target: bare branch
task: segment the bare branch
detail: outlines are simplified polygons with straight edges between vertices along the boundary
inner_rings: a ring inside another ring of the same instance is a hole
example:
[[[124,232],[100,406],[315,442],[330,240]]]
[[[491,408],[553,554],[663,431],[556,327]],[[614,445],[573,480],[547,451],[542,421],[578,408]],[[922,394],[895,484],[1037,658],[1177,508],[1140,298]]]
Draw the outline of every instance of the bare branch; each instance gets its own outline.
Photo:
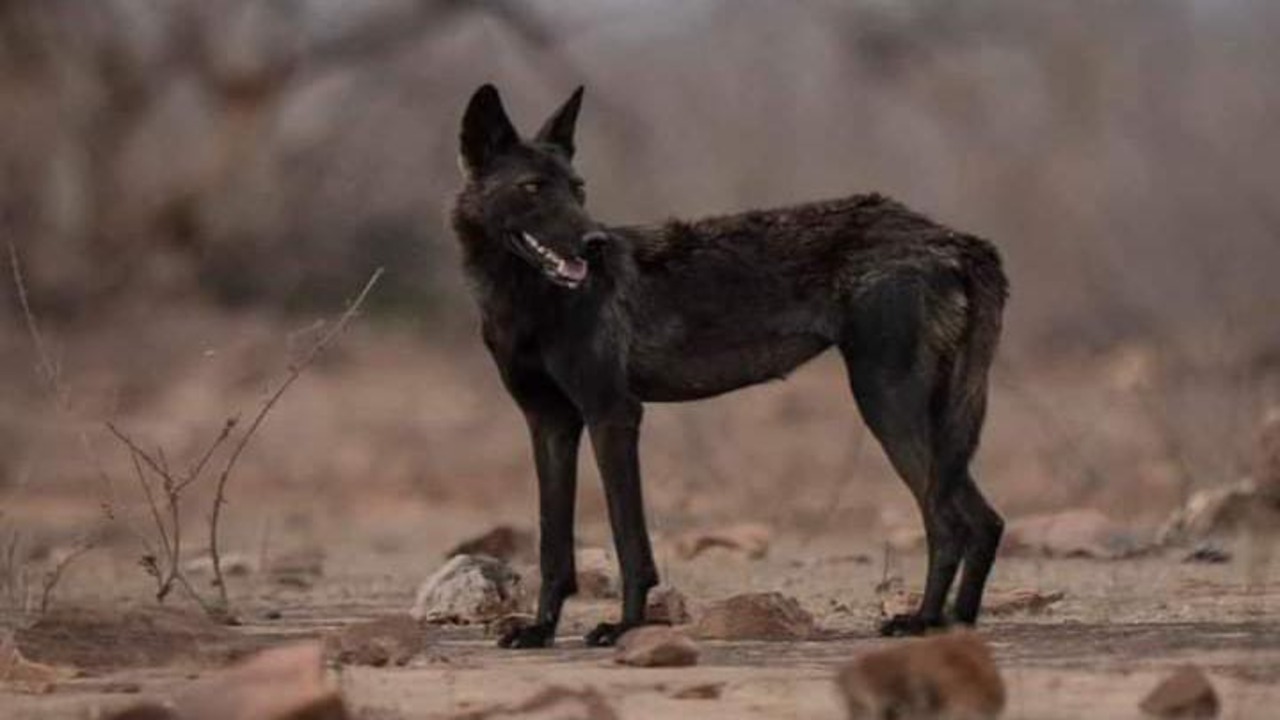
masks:
[[[110,432],[130,450],[132,454],[139,458],[158,476],[162,479],[171,481],[171,477],[167,469],[152,455],[135,443],[132,438],[122,431],[112,421],[106,421],[106,426]]]
[[[70,393],[62,383],[60,368],[49,349],[30,303],[29,295],[16,246],[10,241],[8,247],[11,272],[28,335],[31,339],[37,362],[37,373],[56,412],[64,416],[71,415]],[[39,606],[39,610],[42,614],[47,609],[54,591],[67,567],[97,544],[97,530],[86,534],[70,553],[59,561],[46,575],[43,582]],[[83,428],[78,427],[77,432],[82,450],[91,461],[103,486],[104,495],[100,503],[103,513],[102,523],[115,520],[112,482],[95,453]]]
[[[52,358],[29,301],[29,296],[16,247],[10,241],[8,245],[12,275],[26,326],[37,358],[37,370],[55,410],[64,415],[72,414],[69,405],[70,391],[63,385],[59,366]],[[101,505],[106,520],[114,520],[114,491],[111,478],[104,468],[83,428],[78,428],[77,433],[82,451],[93,466],[104,490],[104,495]]]
[[[159,536],[164,560],[173,568],[174,547],[170,540],[170,533],[166,527],[142,465],[139,459],[139,453],[130,449],[130,458],[134,468],[137,481],[141,488]],[[147,553],[144,557],[143,564],[157,580],[157,600],[163,602],[169,593],[171,584],[170,575],[161,571],[159,561],[154,552],[147,543]],[[146,556],[152,558],[150,561],[145,560]]]
[[[14,244],[9,241],[8,246],[12,274],[21,308],[28,332],[33,341],[36,351],[39,374],[54,402],[60,406],[65,400],[61,392],[61,386],[59,382],[60,373],[57,364],[53,361],[30,305],[28,294],[18,254]]]
[[[180,492],[201,477],[205,468],[212,457],[222,444],[226,442],[239,420],[239,415],[227,419],[216,437],[196,464],[190,471],[185,479],[177,485],[176,491]]]
[[[26,609],[28,597],[27,586],[27,575],[24,562],[19,559],[19,551],[22,539],[21,533],[16,529],[11,529],[7,533],[2,555],[0,555],[0,583],[5,589],[8,601],[11,606],[20,611]]]
[[[218,477],[210,520],[209,543],[214,585],[218,588],[220,608],[224,611],[230,606],[221,566],[221,560],[218,543],[218,533],[222,507],[225,503],[225,490],[229,478],[243,452],[268,415],[290,387],[301,375],[329,346],[344,330],[357,313],[384,272],[384,268],[378,268],[372,274],[360,292],[329,330],[314,343],[299,361],[291,364],[284,379],[272,394],[265,400],[252,420],[231,451]]]
[[[87,536],[79,542],[46,573],[43,580],[38,612],[42,615],[47,611],[54,590],[60,581],[66,569],[80,557],[97,546],[97,540],[92,536]]]
[[[145,471],[138,459],[138,454],[131,451],[131,460],[134,468],[137,481],[142,490],[160,536],[162,547],[167,558],[172,552],[168,539],[168,533],[150,487],[150,483],[146,479]]]

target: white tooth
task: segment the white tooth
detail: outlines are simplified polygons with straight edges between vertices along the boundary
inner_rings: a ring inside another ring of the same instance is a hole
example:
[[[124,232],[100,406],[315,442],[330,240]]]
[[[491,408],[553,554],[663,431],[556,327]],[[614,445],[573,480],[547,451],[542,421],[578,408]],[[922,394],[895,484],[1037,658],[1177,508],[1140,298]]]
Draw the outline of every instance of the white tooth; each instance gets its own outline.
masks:
[[[543,259],[555,263],[554,270],[558,273],[563,274],[567,267],[567,261],[555,252],[538,241],[534,236],[527,232],[522,232],[522,237],[526,244],[530,247]]]

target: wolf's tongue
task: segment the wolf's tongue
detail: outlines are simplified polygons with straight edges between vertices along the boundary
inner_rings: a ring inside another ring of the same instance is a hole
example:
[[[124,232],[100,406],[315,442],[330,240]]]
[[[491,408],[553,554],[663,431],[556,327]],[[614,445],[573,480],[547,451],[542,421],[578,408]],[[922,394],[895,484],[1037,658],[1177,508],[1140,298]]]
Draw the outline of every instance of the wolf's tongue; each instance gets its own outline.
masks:
[[[572,258],[564,261],[558,270],[563,276],[575,281],[581,281],[587,277],[588,271],[588,264],[583,260],[576,258]]]

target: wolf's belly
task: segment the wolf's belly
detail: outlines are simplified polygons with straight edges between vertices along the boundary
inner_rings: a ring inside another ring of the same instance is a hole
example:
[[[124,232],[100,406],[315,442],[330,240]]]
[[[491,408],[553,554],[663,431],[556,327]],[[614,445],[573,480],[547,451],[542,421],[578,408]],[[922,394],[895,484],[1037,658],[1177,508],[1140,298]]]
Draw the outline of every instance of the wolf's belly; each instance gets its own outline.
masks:
[[[769,338],[730,347],[698,347],[693,345],[655,349],[637,348],[629,359],[628,374],[630,387],[640,400],[648,402],[676,402],[694,400],[718,395],[744,387],[782,378],[829,347],[832,343],[827,338],[814,334],[794,334],[788,336]]]

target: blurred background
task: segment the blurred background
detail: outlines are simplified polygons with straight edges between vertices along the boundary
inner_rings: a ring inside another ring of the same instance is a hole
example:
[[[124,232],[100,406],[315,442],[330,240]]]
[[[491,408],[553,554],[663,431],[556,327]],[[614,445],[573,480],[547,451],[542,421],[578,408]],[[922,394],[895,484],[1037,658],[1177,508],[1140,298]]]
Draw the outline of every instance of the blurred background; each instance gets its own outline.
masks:
[[[896,1],[416,0],[0,0],[0,235],[7,246],[0,319],[0,489],[8,523],[75,526],[110,501],[121,515],[142,517],[136,493],[105,475],[127,476],[128,454],[104,430],[110,419],[178,464],[191,462],[230,416],[251,411],[378,266],[387,272],[350,332],[281,401],[245,455],[231,492],[233,519],[252,530],[280,516],[349,533],[468,516],[533,520],[531,468],[523,424],[484,356],[445,212],[459,181],[455,159],[458,116],[480,83],[497,83],[518,126],[530,132],[580,83],[588,88],[577,139],[594,215],[614,224],[735,211],[874,190],[889,194],[947,224],[990,238],[1002,249],[1013,285],[979,478],[1006,513],[1092,505],[1131,523],[1156,523],[1193,490],[1238,479],[1259,419],[1280,400],[1280,31],[1280,5],[1269,0]],[[749,517],[806,532],[879,532],[917,525],[910,500],[857,419],[839,363],[824,356],[791,381],[692,406],[652,408],[644,447],[649,501],[658,531],[718,517]],[[23,313],[11,260],[16,260],[51,363],[41,363]],[[581,489],[588,523],[602,518],[598,483],[589,471]]]

